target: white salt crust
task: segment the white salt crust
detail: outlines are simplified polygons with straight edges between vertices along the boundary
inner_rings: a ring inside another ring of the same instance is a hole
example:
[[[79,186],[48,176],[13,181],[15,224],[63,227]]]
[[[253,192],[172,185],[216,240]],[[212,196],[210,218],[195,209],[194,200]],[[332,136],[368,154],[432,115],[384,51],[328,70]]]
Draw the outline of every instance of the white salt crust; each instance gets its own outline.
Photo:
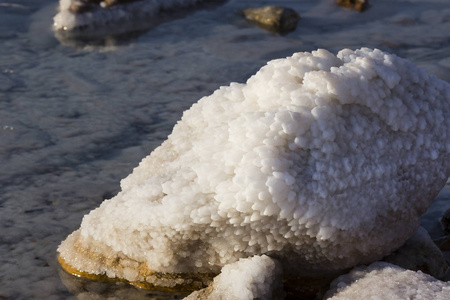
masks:
[[[63,30],[70,31],[80,29],[91,29],[102,28],[108,26],[127,26],[127,23],[132,23],[136,20],[142,20],[156,16],[161,10],[174,9],[181,7],[185,7],[199,2],[202,0],[144,0],[117,5],[112,6],[83,13],[74,13],[69,10],[73,0],[60,0],[59,5],[59,12],[55,15],[53,27],[57,30]]]
[[[216,276],[210,288],[211,292],[206,297],[202,297],[200,293],[194,293],[185,298],[185,300],[207,299],[212,300],[251,300],[255,299],[266,300],[272,300],[274,291],[277,287],[281,287],[282,270],[278,263],[265,255],[241,259],[236,262],[223,267],[220,274]]]
[[[410,271],[388,263],[376,262],[365,268],[361,267],[356,268],[348,274],[339,277],[331,283],[331,288],[327,293],[324,298],[330,300],[362,299],[375,300],[389,300],[393,299],[400,300],[446,300],[450,299],[450,283],[437,280],[433,277],[421,272]]]
[[[337,271],[359,264],[378,260],[403,244],[419,227],[419,218],[445,183],[450,173],[450,115],[449,111],[450,85],[429,75],[406,60],[381,51],[364,48],[354,51],[345,48],[336,56],[325,50],[297,53],[290,57],[271,61],[244,84],[232,83],[201,99],[186,111],[165,142],[148,156],[121,183],[122,191],[84,217],[80,228],[61,244],[58,250],[67,263],[82,271],[143,281],[136,269],[138,265],[160,272],[219,272],[222,267],[243,258],[265,253],[280,260],[285,273],[306,274]],[[108,258],[120,258],[120,263],[109,265],[88,251],[96,251]]]

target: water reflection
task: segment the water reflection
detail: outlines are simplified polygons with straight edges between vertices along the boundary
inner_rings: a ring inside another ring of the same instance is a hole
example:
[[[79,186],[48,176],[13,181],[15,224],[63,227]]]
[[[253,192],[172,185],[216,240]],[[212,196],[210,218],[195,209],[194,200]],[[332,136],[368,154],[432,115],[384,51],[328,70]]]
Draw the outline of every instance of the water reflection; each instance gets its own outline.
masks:
[[[228,0],[218,0],[216,1],[203,1],[197,4],[181,9],[163,10],[156,15],[150,17],[146,14],[137,15],[127,22],[107,23],[101,26],[93,28],[88,26],[82,26],[72,30],[56,29],[55,34],[56,39],[63,45],[78,48],[83,48],[86,46],[103,47],[118,46],[128,44],[136,39],[149,30],[163,23],[172,21],[183,18],[199,10],[213,10],[224,4]],[[103,8],[94,8],[98,10]]]
[[[90,300],[107,299],[112,300],[119,299],[148,300],[148,299],[159,300],[170,300],[181,299],[187,296],[189,293],[164,292],[144,290],[133,286],[123,281],[107,281],[93,280],[81,277],[74,276],[66,272],[59,265],[58,269],[58,273],[62,282],[71,294],[75,295],[78,300]]]

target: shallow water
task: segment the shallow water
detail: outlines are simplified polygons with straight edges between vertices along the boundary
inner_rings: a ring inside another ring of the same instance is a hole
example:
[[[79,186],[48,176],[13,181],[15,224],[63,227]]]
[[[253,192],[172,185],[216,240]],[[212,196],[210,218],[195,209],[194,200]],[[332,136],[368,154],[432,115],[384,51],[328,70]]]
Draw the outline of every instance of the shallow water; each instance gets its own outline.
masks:
[[[282,36],[265,31],[246,22],[235,12],[244,8],[265,5],[269,1],[228,1],[215,7],[200,7],[183,15],[173,16],[146,32],[119,40],[111,37],[93,45],[80,44],[70,40],[56,39],[51,26],[58,2],[54,0],[0,0],[0,223],[0,299],[64,299],[72,297],[59,278],[55,257],[58,244],[80,224],[83,215],[119,191],[119,180],[130,173],[139,161],[163,141],[184,110],[203,96],[232,81],[243,82],[270,59],[289,56],[294,52],[325,48],[335,53],[342,48],[376,47],[408,59],[444,80],[450,81],[450,7],[447,0],[373,1],[370,9],[362,14],[335,6],[332,0],[286,1],[271,2],[295,9],[302,17],[296,31]],[[422,221],[435,237],[440,234],[437,220],[450,205],[450,184],[448,183]]]

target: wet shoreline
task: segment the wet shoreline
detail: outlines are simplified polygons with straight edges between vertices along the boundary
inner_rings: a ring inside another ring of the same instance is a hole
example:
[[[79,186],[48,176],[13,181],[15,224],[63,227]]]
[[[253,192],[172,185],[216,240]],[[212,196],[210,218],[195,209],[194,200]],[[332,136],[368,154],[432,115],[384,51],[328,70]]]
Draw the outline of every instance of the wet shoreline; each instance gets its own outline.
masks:
[[[163,23],[148,31],[123,43],[111,39],[110,44],[78,47],[62,45],[51,32],[52,17],[56,12],[57,1],[43,0],[21,0],[15,5],[0,5],[0,42],[0,153],[0,218],[3,229],[0,235],[0,279],[3,287],[0,296],[10,299],[68,299],[71,295],[61,281],[57,272],[56,247],[67,235],[78,227],[83,215],[119,191],[119,182],[147,155],[165,139],[182,113],[200,98],[233,81],[244,82],[268,60],[290,55],[294,52],[325,48],[335,53],[342,48],[377,47],[408,59],[444,80],[450,80],[448,28],[450,14],[445,1],[379,1],[362,14],[330,5],[330,1],[279,1],[279,5],[290,6],[302,15],[296,31],[280,37],[256,27],[242,19],[235,12],[246,7],[259,5],[265,1],[229,1],[214,10],[198,10],[185,17]],[[434,238],[440,234],[435,226],[440,214],[450,207],[450,187],[448,183],[422,221]]]

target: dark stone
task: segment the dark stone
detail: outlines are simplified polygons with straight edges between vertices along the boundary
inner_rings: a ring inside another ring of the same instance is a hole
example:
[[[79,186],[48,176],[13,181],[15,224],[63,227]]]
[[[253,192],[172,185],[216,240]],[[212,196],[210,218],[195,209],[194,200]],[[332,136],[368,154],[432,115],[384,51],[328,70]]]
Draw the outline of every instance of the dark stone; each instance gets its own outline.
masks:
[[[450,235],[446,235],[448,236],[445,236],[436,240],[434,240],[434,243],[438,246],[440,250],[445,251],[450,251]]]
[[[369,1],[367,0],[337,0],[336,3],[341,6],[355,9],[359,11],[360,12],[362,12],[369,8]]]
[[[273,31],[282,33],[283,32],[287,32],[295,30],[298,23],[300,19],[300,15],[293,9],[276,6],[264,6],[266,7],[244,9],[242,13],[246,19],[248,21],[255,24],[260,27]]]
[[[450,209],[448,209],[443,215],[440,221],[443,229],[445,232],[450,233]]]
[[[119,4],[133,2],[140,1],[138,0],[104,0],[102,1],[105,6],[106,7],[107,7]],[[97,0],[93,0],[95,1]]]
[[[104,1],[102,0],[79,0],[79,1],[87,3],[96,4],[100,4],[100,2]]]
[[[90,3],[94,1],[87,2],[87,0],[82,1],[78,0],[74,0],[71,5],[70,7],[70,11],[74,13],[79,14],[89,11],[93,10],[94,8],[98,6],[94,3]]]

